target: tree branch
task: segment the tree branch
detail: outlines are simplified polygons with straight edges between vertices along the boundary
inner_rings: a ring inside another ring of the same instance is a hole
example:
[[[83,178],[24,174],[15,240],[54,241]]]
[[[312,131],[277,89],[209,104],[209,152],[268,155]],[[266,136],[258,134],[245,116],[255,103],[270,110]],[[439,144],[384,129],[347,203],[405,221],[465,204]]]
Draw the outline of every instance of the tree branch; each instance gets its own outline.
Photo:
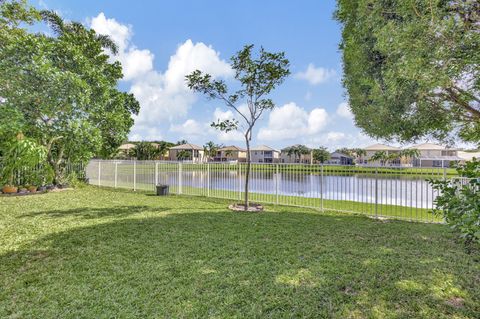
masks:
[[[478,110],[473,107],[466,102],[461,99],[460,98],[458,94],[451,88],[445,88],[448,93],[447,97],[460,106],[464,108],[467,112],[471,113],[474,118],[480,119],[480,110]]]

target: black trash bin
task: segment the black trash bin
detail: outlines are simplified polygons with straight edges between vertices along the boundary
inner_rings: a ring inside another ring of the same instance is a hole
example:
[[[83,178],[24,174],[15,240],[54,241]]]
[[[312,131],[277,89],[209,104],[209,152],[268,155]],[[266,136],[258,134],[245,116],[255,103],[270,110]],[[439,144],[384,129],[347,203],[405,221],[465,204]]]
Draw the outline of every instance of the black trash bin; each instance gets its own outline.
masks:
[[[157,185],[156,188],[156,195],[159,196],[165,196],[169,194],[169,186],[167,185]]]

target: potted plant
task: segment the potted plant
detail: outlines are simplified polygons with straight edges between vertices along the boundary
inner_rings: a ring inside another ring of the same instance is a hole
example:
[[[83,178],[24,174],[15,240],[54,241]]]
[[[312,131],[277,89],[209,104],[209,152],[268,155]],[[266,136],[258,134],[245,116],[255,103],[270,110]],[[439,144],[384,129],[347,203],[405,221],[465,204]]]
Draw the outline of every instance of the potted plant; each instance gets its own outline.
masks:
[[[39,145],[30,139],[26,139],[22,133],[18,133],[14,139],[6,142],[2,146],[2,151],[3,155],[2,160],[2,169],[1,174],[3,186],[2,191],[4,193],[15,193],[19,190],[14,184],[15,173],[20,170],[28,170],[32,168],[45,158],[46,154],[45,148]]]
[[[18,189],[18,193],[21,194],[27,194],[29,192],[27,188],[24,186],[20,186]]]
[[[32,170],[27,179],[30,185],[33,185],[29,188],[28,188],[31,193],[34,186],[35,186],[37,192],[45,192],[47,189],[47,185],[51,184],[51,183],[53,179],[53,172],[50,166],[40,165],[33,170]]]
[[[36,193],[37,191],[37,186],[31,185],[26,185],[26,189],[31,193]]]

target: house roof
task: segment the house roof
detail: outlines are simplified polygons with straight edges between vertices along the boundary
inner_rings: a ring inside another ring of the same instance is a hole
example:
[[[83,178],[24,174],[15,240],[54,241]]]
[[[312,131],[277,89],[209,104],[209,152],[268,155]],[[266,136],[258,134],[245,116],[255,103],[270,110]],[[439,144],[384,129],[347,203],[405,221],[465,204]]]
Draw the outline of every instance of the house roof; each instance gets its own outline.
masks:
[[[246,152],[246,149],[244,149],[234,145],[230,145],[232,146],[226,146],[219,149],[219,151],[235,151]]]
[[[131,149],[135,147],[135,144],[130,143],[127,143],[120,145],[121,146],[117,149],[122,150],[127,150]]]
[[[253,147],[249,150],[254,151],[271,151],[278,152],[278,151],[268,146],[264,145],[258,145],[260,146]]]
[[[438,144],[428,143],[424,143],[420,144],[409,147],[409,149],[426,150],[457,150],[454,148],[449,148]]]
[[[424,157],[420,157],[417,159],[424,160],[435,160],[440,161],[444,160],[449,161],[460,161],[464,159],[458,156],[426,156]]]
[[[184,144],[171,147],[170,150],[203,150],[203,148],[197,145],[189,143],[185,144]]]
[[[364,150],[379,151],[400,150],[400,148],[398,147],[391,146],[383,144],[377,143],[379,144],[375,144],[365,147]]]
[[[474,158],[480,159],[480,152],[471,152],[459,151],[458,154],[458,156],[464,160],[470,161],[471,160]]]
[[[352,159],[354,158],[350,156],[340,152],[335,152],[331,153],[331,158],[342,157],[344,157]]]

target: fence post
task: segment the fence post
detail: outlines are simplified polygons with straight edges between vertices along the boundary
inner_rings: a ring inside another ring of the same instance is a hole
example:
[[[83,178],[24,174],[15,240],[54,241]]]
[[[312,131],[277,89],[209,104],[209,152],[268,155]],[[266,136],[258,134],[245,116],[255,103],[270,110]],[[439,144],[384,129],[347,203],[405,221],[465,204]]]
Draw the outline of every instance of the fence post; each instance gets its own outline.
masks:
[[[179,183],[178,188],[179,186],[178,190],[178,193],[181,194],[182,194],[182,164],[183,163],[179,162],[178,173],[179,174],[178,179]]]
[[[101,186],[101,162],[102,161],[98,160],[98,186]]]
[[[155,162],[155,176],[154,180],[155,182],[155,186],[159,185],[158,184],[158,162]]]
[[[321,206],[320,208],[322,212],[324,211],[324,207],[323,192],[324,174],[324,168],[323,163],[321,163],[321,167],[320,184],[320,196]]]
[[[279,203],[279,186],[280,182],[279,169],[279,165],[277,162],[276,167],[276,174],[275,183],[276,201],[276,205],[280,204]]]
[[[375,206],[374,210],[375,212],[375,217],[379,217],[377,216],[378,214],[378,169],[376,166],[375,173]]]
[[[134,160],[133,167],[133,191],[136,191],[136,160]]]
[[[207,163],[207,177],[206,175],[207,181],[207,197],[210,197],[210,166],[208,162]]]
[[[115,162],[114,182],[114,188],[117,188],[118,170],[118,162]]]
[[[242,174],[241,165],[242,164],[238,163],[238,190],[239,198],[238,198],[241,202],[242,196]]]

